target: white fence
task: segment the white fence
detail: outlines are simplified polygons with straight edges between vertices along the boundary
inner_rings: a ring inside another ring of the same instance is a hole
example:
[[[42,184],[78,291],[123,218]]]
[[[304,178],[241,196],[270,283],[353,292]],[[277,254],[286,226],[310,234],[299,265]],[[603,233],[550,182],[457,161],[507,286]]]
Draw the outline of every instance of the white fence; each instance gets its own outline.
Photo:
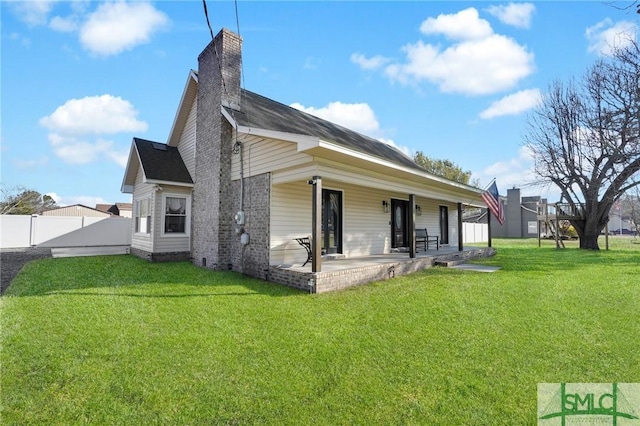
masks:
[[[470,244],[483,242],[486,243],[488,242],[488,228],[487,224],[477,223],[471,223],[463,222],[463,244]]]
[[[20,248],[36,246],[43,247],[81,247],[131,245],[131,233],[132,219],[119,217],[102,218],[98,217],[44,216],[0,215],[0,248]]]

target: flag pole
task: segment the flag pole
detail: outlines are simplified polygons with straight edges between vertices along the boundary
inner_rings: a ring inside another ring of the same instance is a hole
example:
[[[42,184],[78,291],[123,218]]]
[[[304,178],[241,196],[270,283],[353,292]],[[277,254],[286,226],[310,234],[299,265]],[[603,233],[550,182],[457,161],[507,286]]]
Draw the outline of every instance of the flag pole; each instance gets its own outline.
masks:
[[[491,212],[489,207],[487,205],[487,231],[488,243],[488,247],[492,247],[491,228]],[[490,183],[483,188],[485,189],[481,189],[481,194],[486,192],[496,181],[496,177],[495,177],[489,182]],[[466,205],[470,205],[471,201],[467,201]]]
[[[496,178],[495,177],[489,182],[490,183],[483,188],[485,189],[477,188],[480,189],[482,193],[483,192],[487,191],[488,188],[495,182],[496,182]],[[470,201],[466,203],[466,205],[470,205]]]
[[[491,248],[492,246],[492,242],[491,221],[491,210],[488,205],[487,208],[487,227],[488,247]],[[489,187],[490,187],[496,182],[496,178],[494,177],[488,185],[483,189],[483,193],[487,191]],[[498,196],[499,198],[499,194],[498,192]],[[499,199],[498,202],[500,202]]]

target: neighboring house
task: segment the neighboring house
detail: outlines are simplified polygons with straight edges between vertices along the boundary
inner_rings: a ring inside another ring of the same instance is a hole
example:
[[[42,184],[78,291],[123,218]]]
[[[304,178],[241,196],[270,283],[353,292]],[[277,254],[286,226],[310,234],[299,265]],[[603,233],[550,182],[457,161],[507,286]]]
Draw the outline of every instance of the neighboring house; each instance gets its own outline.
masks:
[[[501,198],[505,214],[505,222],[501,225],[494,216],[491,216],[491,231],[492,237],[527,238],[538,237],[538,204],[548,202],[539,196],[533,196],[521,197],[521,193],[519,188],[507,189],[507,196]],[[487,208],[482,208],[470,215],[464,217],[464,221],[480,223],[487,223]]]
[[[95,208],[98,210],[112,214],[118,216],[130,218],[132,217],[132,203],[116,203],[114,204],[97,204]]]
[[[200,55],[198,71],[190,71],[167,144],[134,138],[121,190],[133,195],[133,224],[132,253],[151,260],[190,259],[197,265],[215,269],[230,269],[261,278],[305,288],[309,282],[319,279],[322,266],[320,252],[326,257],[353,258],[390,253],[408,248],[410,258],[415,256],[414,228],[427,228],[430,235],[439,236],[442,244],[462,250],[462,204],[482,205],[481,190],[430,174],[398,150],[386,144],[241,88],[241,37],[223,29]],[[312,272],[285,271],[286,267],[304,263],[308,254],[294,239],[316,234],[312,247],[315,259],[305,267]]]
[[[65,206],[41,212],[43,216],[60,216],[93,217],[110,217],[113,215],[111,213],[102,211],[89,207],[85,206],[81,204],[74,204],[76,205]]]
[[[538,212],[543,213],[547,205],[552,209],[557,203],[548,203],[547,199],[540,196],[531,196],[521,197],[521,192],[519,188],[512,188],[507,191],[507,197],[500,197],[504,207],[505,221],[502,225],[492,215],[491,220],[491,231],[492,237],[524,238],[537,238],[539,232],[541,237],[548,238],[555,236],[554,227],[547,221],[543,220],[543,216],[538,216]],[[621,217],[615,207],[610,212],[608,225],[603,232],[608,231],[612,235],[634,234],[634,226],[630,218]],[[479,208],[464,217],[464,222],[487,223],[487,208]]]

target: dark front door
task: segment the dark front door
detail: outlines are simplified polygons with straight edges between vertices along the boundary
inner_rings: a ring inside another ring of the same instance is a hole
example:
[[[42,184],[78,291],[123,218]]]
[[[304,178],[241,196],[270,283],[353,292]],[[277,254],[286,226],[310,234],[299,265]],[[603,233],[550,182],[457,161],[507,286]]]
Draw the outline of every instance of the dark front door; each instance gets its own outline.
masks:
[[[440,244],[448,244],[448,233],[449,225],[448,220],[449,216],[448,211],[448,206],[440,206],[439,214],[440,228]]]
[[[409,243],[408,239],[409,233],[408,225],[409,225],[408,215],[409,207],[409,202],[404,200],[391,199],[391,216],[392,238],[392,248],[408,247]]]
[[[333,190],[323,189],[322,194],[322,250],[323,254],[329,254],[342,253],[342,192]]]

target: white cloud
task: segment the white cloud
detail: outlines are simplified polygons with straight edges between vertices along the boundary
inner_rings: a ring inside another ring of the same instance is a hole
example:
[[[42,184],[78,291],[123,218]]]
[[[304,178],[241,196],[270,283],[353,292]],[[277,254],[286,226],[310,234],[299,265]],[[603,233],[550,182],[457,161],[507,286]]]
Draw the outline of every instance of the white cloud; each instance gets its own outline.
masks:
[[[40,124],[58,134],[66,136],[72,136],[92,134],[111,134],[123,132],[143,132],[147,130],[146,122],[137,120],[137,112],[129,102],[119,97],[107,94],[99,96],[92,96],[79,99],[70,99],[51,114],[40,119]]]
[[[396,144],[394,140],[383,138],[378,138],[379,141],[384,143],[396,149],[401,152],[408,157],[413,158],[414,152],[413,150],[406,146]]]
[[[102,155],[107,155],[113,148],[113,142],[99,139],[94,142],[88,142],[84,140],[72,137],[66,137],[53,133],[49,133],[49,140],[55,154],[64,161],[71,164],[86,164],[94,162]]]
[[[50,193],[43,194],[49,196],[57,203],[55,204],[61,205],[60,202],[62,199],[58,194],[54,192],[50,192]]]
[[[507,189],[514,187],[519,187],[530,186],[535,180],[533,154],[528,147],[524,146],[519,149],[516,156],[512,158],[494,163],[480,171],[472,174],[474,178],[479,179],[482,185],[488,185],[494,177],[496,179],[497,184],[502,194],[505,194]]]
[[[18,168],[23,169],[32,169],[36,168],[41,167],[47,164],[49,160],[47,156],[40,156],[42,157],[27,159],[29,160],[20,160],[16,159],[12,160],[13,164]]]
[[[542,96],[539,89],[527,89],[506,96],[497,101],[493,102],[489,107],[480,113],[480,118],[485,119],[489,119],[506,115],[518,115],[536,106],[540,101]]]
[[[152,34],[168,25],[170,21],[166,15],[156,9],[150,4],[145,2],[137,3],[115,2],[108,2],[99,6],[96,11],[90,14],[86,22],[80,28],[80,40],[83,46],[92,53],[105,56],[114,55],[133,48],[138,45],[149,42]]]
[[[57,0],[39,1],[31,0],[29,1],[12,1],[10,7],[19,19],[31,26],[46,25],[51,29],[58,32],[78,33],[80,43],[85,49],[94,54],[104,56],[115,55],[150,41],[153,34],[169,25],[170,21],[166,14],[158,10],[150,3],[146,1],[132,1],[128,2],[123,0],[102,2],[93,12],[89,13],[88,9],[94,2],[87,0],[75,0],[68,2]],[[71,14],[65,17],[61,16],[55,16],[49,19],[56,3],[64,4],[71,9]]]
[[[367,103],[357,103],[351,104],[339,102],[331,102],[327,106],[318,108],[314,107],[306,107],[298,103],[294,103],[290,105],[292,107],[328,121],[338,124],[357,132],[379,140],[379,141],[391,146],[408,156],[412,158],[412,151],[406,146],[397,145],[393,140],[382,137],[383,132],[372,108]]]
[[[11,40],[19,42],[22,46],[27,47],[31,46],[31,40],[27,37],[23,36],[19,33],[15,32],[12,32],[9,37],[10,39]]]
[[[46,194],[52,196],[56,202],[60,206],[66,206],[80,204],[89,207],[94,208],[98,204],[111,204],[111,202],[105,200],[101,197],[87,195],[83,195],[61,196],[54,193]]]
[[[49,140],[55,155],[67,163],[72,164],[88,164],[104,158],[114,162],[121,167],[125,169],[128,158],[128,151],[122,150],[116,150],[114,141],[105,140],[100,138],[92,142],[72,137],[64,137],[53,133],[49,135]]]
[[[106,158],[125,168],[128,154],[121,150],[117,150],[115,142],[99,138],[92,140],[91,136],[132,132],[143,132],[147,130],[147,124],[137,119],[137,112],[129,102],[121,98],[110,95],[103,95],[69,100],[55,110],[51,115],[41,118],[39,123],[50,131],[48,138],[55,155],[70,164],[86,164]]]
[[[365,103],[358,103],[350,104],[339,102],[330,102],[327,106],[319,108],[311,107],[306,107],[298,103],[289,105],[294,108],[308,113],[331,122],[341,125],[357,132],[372,136],[379,132],[380,128],[375,114],[369,105]]]
[[[370,58],[366,58],[363,54],[359,53],[353,53],[350,57],[350,61],[358,65],[363,69],[371,70],[380,68],[390,62],[391,60],[390,58],[386,58],[380,55],[377,55]]]
[[[535,11],[535,5],[531,3],[508,3],[510,4],[497,6],[493,5],[487,8],[486,11],[496,17],[502,22],[508,25],[520,28],[530,28],[531,20],[532,16]]]
[[[606,19],[586,29],[585,34],[589,44],[588,49],[589,52],[601,55],[609,55],[619,48],[624,48],[632,44],[637,38],[637,27],[634,22],[626,21],[613,22],[611,19],[607,18]]]
[[[105,153],[107,157],[108,158],[113,161],[117,164],[122,168],[124,169],[126,167],[128,159],[129,154],[129,150],[128,149],[126,150],[122,150],[117,152],[113,150],[111,150]]]
[[[78,25],[77,18],[74,16],[72,16],[65,18],[58,16],[56,16],[51,19],[49,23],[49,27],[54,30],[60,32],[72,32],[78,29]]]
[[[407,61],[403,64],[392,64],[386,67],[385,72],[390,78],[403,84],[413,84],[427,81],[437,85],[441,91],[474,95],[490,94],[509,89],[516,85],[521,79],[531,74],[534,69],[534,55],[512,39],[502,35],[493,34],[485,38],[466,41],[452,45],[443,50],[438,46],[423,43],[421,40],[414,44],[409,44],[403,48],[407,55]]]
[[[421,26],[422,33],[426,35],[443,35],[454,41],[447,45],[426,43],[422,40],[408,44],[402,48],[406,55],[406,61],[388,64],[383,71],[391,80],[407,85],[416,85],[426,82],[437,85],[442,92],[476,95],[492,94],[512,88],[523,78],[534,72],[534,55],[512,38],[495,33],[487,21],[479,17],[478,11],[474,8],[469,8],[456,13],[426,19]]]
[[[486,38],[491,35],[493,31],[489,23],[485,20],[479,18],[478,11],[474,8],[469,8],[454,14],[441,14],[436,18],[428,17],[421,25],[420,30],[424,35],[437,34],[441,34],[450,39],[459,40],[466,40]]]
[[[42,0],[40,1],[20,1],[10,2],[11,7],[18,18],[30,26],[45,25],[56,1],[46,1]]]

